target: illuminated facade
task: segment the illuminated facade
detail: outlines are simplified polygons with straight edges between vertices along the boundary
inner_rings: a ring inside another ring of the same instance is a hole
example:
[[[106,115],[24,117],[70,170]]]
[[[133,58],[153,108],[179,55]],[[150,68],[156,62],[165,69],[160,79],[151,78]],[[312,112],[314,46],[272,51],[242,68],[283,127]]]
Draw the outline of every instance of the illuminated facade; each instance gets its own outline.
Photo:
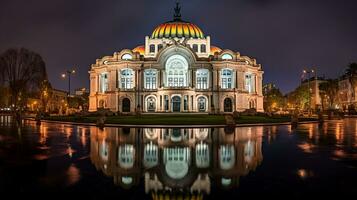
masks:
[[[91,67],[90,74],[90,100],[89,111],[95,111],[99,108],[107,108],[114,112],[125,113],[133,113],[137,111],[145,112],[179,112],[228,113],[254,108],[259,112],[263,112],[263,104],[262,85],[263,73],[261,65],[257,64],[256,60],[230,50],[223,50],[212,45],[210,36],[205,36],[202,30],[194,24],[181,20],[180,9],[177,5],[175,9],[174,20],[162,24],[156,27],[151,35],[145,37],[145,44],[132,49],[125,49],[119,52],[115,52],[113,56],[107,56],[97,60]]]
[[[91,130],[91,144],[90,157],[92,162],[98,170],[102,171],[106,176],[113,177],[114,183],[126,189],[139,185],[142,177],[144,184],[145,192],[152,195],[153,199],[162,199],[163,195],[177,196],[174,199],[184,196],[194,197],[194,199],[200,199],[205,195],[210,194],[212,185],[224,189],[238,187],[240,177],[248,174],[251,170],[255,170],[261,163],[263,159],[262,150],[262,143],[263,127],[247,127],[237,128],[231,131],[220,128],[180,129],[132,128],[105,128],[103,131],[94,127]]]

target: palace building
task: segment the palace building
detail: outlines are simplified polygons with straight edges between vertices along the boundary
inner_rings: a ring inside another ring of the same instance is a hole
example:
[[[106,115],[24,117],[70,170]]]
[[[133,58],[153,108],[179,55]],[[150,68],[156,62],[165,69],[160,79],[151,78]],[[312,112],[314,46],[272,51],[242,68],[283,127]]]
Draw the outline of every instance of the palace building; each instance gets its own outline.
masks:
[[[90,68],[90,84],[89,111],[95,111],[99,108],[105,108],[115,112],[127,114],[138,112],[149,113],[154,112],[163,113],[180,112],[195,113],[199,112],[216,114],[238,112],[253,108],[259,112],[263,112],[263,102],[262,87],[263,71],[261,65],[254,59],[228,49],[224,50],[212,45],[210,36],[206,36],[202,30],[196,25],[181,19],[180,8],[177,3],[175,10],[174,19],[159,25],[155,28],[150,36],[145,36],[145,44],[132,49],[125,49],[97,60]]]

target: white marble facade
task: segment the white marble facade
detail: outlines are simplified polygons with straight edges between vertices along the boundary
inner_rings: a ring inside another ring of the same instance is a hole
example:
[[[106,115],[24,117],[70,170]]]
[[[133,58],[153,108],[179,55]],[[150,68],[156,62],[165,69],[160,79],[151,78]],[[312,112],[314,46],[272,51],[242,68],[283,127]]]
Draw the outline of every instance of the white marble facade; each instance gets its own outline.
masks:
[[[212,45],[210,36],[204,36],[202,31],[197,26],[179,19],[164,23],[156,27],[151,37],[145,36],[145,45],[139,46],[131,50],[125,49],[97,60],[90,68],[90,84],[89,111],[95,111],[99,108],[107,108],[114,112],[125,113],[134,113],[139,110],[144,113],[157,112],[166,112],[170,113],[180,112],[195,113],[199,112],[208,113],[230,113],[234,111],[243,111],[254,107],[259,112],[263,112],[263,102],[262,87],[263,71],[261,65],[257,64],[256,60],[230,50],[223,50]]]

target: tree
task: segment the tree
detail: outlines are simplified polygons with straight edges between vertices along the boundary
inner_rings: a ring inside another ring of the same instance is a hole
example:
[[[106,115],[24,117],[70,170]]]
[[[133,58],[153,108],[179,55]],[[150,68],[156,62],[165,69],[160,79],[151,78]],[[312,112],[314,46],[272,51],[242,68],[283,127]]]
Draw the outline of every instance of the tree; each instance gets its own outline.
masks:
[[[338,80],[336,79],[327,79],[326,82],[323,82],[319,84],[320,95],[323,107],[324,110],[324,102],[328,102],[329,109],[332,109],[337,99],[338,95],[339,86],[338,85]]]
[[[352,88],[352,95],[354,98],[356,94],[355,93],[355,88],[357,85],[357,63],[350,63],[347,69],[346,68],[346,72],[345,74],[347,77],[349,81]]]
[[[3,86],[0,86],[0,107],[8,107],[9,105],[9,95],[8,88]]]
[[[45,80],[40,83],[40,90],[38,91],[41,101],[41,112],[48,112],[48,106],[50,99],[51,101],[52,93],[52,87],[49,81],[47,80]]]
[[[279,108],[285,107],[284,106],[284,97],[280,90],[278,88],[274,87],[264,87],[264,110],[268,112],[271,112]]]
[[[21,114],[26,104],[27,100],[28,94],[34,91],[38,91],[41,81],[47,80],[47,76],[45,64],[42,58],[39,54],[23,48],[19,49],[9,49],[0,55],[0,83],[1,83],[9,88],[10,100],[12,107],[12,111],[15,116],[18,123],[21,123]]]
[[[301,85],[288,95],[288,103],[294,106],[295,109],[299,109],[301,110],[305,109],[308,105],[309,101],[309,93],[308,86],[306,85]]]

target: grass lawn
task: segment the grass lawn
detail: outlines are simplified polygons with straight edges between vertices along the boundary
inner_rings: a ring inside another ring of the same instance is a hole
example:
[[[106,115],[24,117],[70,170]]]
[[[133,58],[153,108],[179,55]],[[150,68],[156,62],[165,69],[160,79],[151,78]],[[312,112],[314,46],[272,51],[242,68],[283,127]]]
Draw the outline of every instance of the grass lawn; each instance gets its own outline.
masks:
[[[142,115],[141,117],[131,116],[111,116],[106,118],[106,124],[119,124],[142,125],[218,125],[225,124],[224,116],[214,115]],[[58,121],[90,123],[96,123],[96,117],[86,117],[64,116],[55,117],[50,117],[45,119],[51,120]]]
[[[224,116],[220,115],[142,115],[141,117],[131,116],[111,116],[106,118],[106,124],[118,124],[141,125],[224,125],[225,121]],[[236,121],[237,124],[243,124],[266,123],[279,123],[290,122],[291,120],[289,116],[274,117],[260,116],[240,116]],[[62,116],[55,116],[46,118],[47,120],[60,121],[70,122],[89,123],[96,123],[97,117],[92,116],[90,117],[63,116]],[[311,121],[317,119],[311,118],[303,118],[299,121]]]

